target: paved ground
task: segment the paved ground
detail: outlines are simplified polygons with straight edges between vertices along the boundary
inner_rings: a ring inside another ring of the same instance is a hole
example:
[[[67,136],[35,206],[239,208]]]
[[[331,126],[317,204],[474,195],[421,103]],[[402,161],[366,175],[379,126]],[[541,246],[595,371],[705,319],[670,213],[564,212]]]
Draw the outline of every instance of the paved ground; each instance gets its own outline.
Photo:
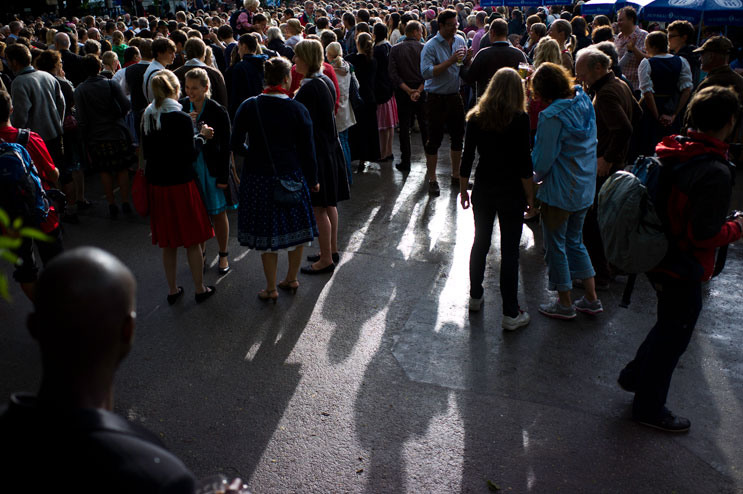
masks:
[[[342,260],[333,277],[300,277],[301,288],[295,297],[281,292],[278,305],[265,305],[255,297],[264,282],[258,253],[245,251],[231,238],[232,272],[219,281],[212,268],[206,280],[217,283],[218,294],[203,305],[195,306],[184,256],[178,275],[188,295],[174,308],[165,304],[166,286],[157,248],[150,245],[148,224],[139,217],[109,221],[96,180],[90,180],[91,194],[100,204],[80,224],[67,228],[67,246],[98,245],[116,254],[133,269],[139,282],[138,331],[135,348],[117,376],[117,411],[157,432],[199,477],[219,472],[245,477],[254,493],[401,493],[489,492],[488,480],[504,492],[672,493],[743,493],[743,364],[740,329],[743,245],[732,246],[726,271],[705,288],[705,306],[694,338],[675,375],[668,406],[693,421],[690,434],[671,436],[642,428],[629,420],[631,396],[617,388],[615,378],[654,322],[654,297],[646,281],[639,281],[630,309],[617,307],[623,285],[618,282],[601,295],[606,311],[598,317],[558,323],[538,315],[536,305],[548,300],[539,229],[525,226],[522,243],[520,303],[532,313],[532,324],[517,333],[502,332],[498,282],[498,249],[493,247],[486,277],[486,302],[482,313],[468,315],[468,260],[473,234],[472,210],[462,211],[442,169],[442,196],[429,200],[424,187],[423,163],[417,162],[406,179],[389,165],[374,165],[354,176],[353,199],[340,207]],[[29,305],[15,288],[13,304],[0,303],[0,394],[35,389],[39,376],[38,352],[23,326]],[[741,209],[743,187],[738,186],[734,206]],[[218,247],[212,240],[209,247],[212,264]]]

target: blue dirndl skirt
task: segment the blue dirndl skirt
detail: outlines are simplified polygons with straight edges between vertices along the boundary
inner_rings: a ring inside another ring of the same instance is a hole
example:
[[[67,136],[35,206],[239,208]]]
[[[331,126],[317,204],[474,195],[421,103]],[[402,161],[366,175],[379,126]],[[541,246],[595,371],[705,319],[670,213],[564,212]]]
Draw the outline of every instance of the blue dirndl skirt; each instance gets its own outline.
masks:
[[[238,240],[242,246],[261,251],[275,251],[310,242],[319,235],[311,203],[309,190],[301,170],[297,170],[280,178],[299,180],[303,183],[302,201],[298,206],[287,208],[275,205],[273,201],[274,176],[264,176],[244,172],[240,181],[238,216]]]

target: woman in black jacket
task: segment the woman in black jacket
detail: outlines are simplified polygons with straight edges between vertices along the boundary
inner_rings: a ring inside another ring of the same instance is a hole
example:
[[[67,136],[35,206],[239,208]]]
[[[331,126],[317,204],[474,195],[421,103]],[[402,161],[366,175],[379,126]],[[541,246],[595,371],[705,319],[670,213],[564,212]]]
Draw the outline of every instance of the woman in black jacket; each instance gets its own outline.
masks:
[[[377,63],[377,68],[374,88],[375,92],[378,132],[379,130],[380,154],[383,161],[393,161],[392,149],[394,130],[398,123],[398,118],[396,101],[393,97],[393,89],[388,69],[390,53],[392,46],[387,39],[387,27],[381,23],[376,23],[373,28],[375,45],[373,53],[373,57]]]
[[[300,88],[295,95],[295,100],[307,108],[313,124],[313,136],[318,165],[318,181],[320,185],[319,191],[312,194],[311,198],[319,232],[320,255],[307,257],[314,263],[301,269],[302,273],[309,274],[332,273],[339,260],[339,254],[337,242],[338,220],[337,202],[349,199],[349,192],[344,155],[338,137],[335,120],[334,107],[336,98],[334,86],[331,80],[321,72],[324,58],[322,45],[317,40],[302,40],[295,46],[295,55],[296,71],[303,76]]]
[[[352,65],[359,84],[359,93],[364,104],[358,109],[354,109],[357,124],[350,128],[349,132],[352,160],[359,160],[358,171],[363,171],[366,162],[375,162],[380,160],[379,137],[377,122],[377,109],[374,91],[377,68],[377,63],[373,55],[373,44],[371,36],[367,33],[362,33],[357,36],[356,44],[358,52],[344,57]]]
[[[100,174],[109,208],[109,214],[112,219],[118,216],[119,210],[115,203],[113,181],[114,174],[119,183],[123,212],[132,213],[129,201],[130,182],[128,172],[129,167],[138,161],[132,143],[132,139],[124,119],[130,108],[130,103],[119,85],[100,75],[101,61],[93,55],[88,55],[82,59],[82,67],[87,79],[75,89],[74,97],[78,123],[81,131],[81,136],[90,159],[92,169]]]
[[[230,269],[227,258],[228,254],[229,225],[227,210],[237,210],[237,202],[229,195],[228,176],[230,172],[230,120],[226,109],[218,103],[210,98],[210,82],[207,72],[200,68],[194,68],[185,74],[185,91],[188,97],[181,100],[183,111],[190,114],[196,130],[202,123],[214,129],[215,137],[207,142],[193,164],[197,175],[197,180],[207,212],[211,218],[219,246],[219,258],[218,271],[220,275],[226,274]],[[206,247],[202,243],[202,251],[206,262]]]
[[[475,236],[470,258],[470,310],[479,311],[484,299],[483,282],[486,260],[490,246],[495,218],[498,216],[501,240],[500,288],[503,305],[503,329],[514,330],[529,323],[529,314],[520,310],[517,297],[519,269],[519,246],[522,230],[524,210],[532,208],[534,203],[534,195],[530,149],[530,127],[529,118],[525,111],[525,97],[523,83],[518,73],[513,68],[501,68],[492,78],[484,94],[467,116],[467,128],[460,177],[461,206],[466,210],[470,205],[470,197],[467,188],[476,150],[480,155],[472,195],[475,225]]]
[[[195,136],[193,123],[190,116],[182,111],[182,106],[177,99],[180,93],[178,79],[171,71],[163,69],[151,78],[151,83],[154,99],[145,110],[142,121],[142,145],[146,168],[146,177],[149,185],[150,221],[152,241],[163,249],[163,262],[169,289],[167,300],[171,306],[183,295],[183,288],[176,285],[177,249],[185,246],[195,289],[195,301],[201,303],[215,293],[215,287],[203,285],[203,262],[201,244],[214,236],[196,181],[196,174],[193,164],[206,141],[214,136],[214,130],[206,125],[201,126],[199,133]]]

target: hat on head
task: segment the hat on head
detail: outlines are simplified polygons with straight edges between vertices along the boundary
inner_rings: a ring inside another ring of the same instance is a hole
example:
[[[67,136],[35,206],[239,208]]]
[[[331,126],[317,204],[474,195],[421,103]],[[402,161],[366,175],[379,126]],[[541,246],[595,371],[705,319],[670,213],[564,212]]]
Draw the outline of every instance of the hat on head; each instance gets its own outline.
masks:
[[[706,41],[701,47],[693,51],[696,53],[706,52],[704,51],[723,54],[728,54],[732,52],[733,46],[731,42],[727,37],[721,36],[713,36]]]

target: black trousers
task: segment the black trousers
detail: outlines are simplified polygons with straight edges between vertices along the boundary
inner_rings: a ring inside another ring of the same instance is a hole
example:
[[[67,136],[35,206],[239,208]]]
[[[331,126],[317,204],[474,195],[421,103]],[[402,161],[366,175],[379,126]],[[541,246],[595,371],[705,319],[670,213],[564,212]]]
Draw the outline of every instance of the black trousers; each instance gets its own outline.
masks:
[[[666,401],[673,372],[680,357],[686,350],[702,307],[701,282],[675,279],[665,275],[651,275],[650,279],[656,291],[658,300],[657,311],[657,321],[639,348],[635,357],[621,372],[620,379],[636,390],[633,405],[633,416],[638,419],[654,420],[661,414]]]
[[[410,165],[411,157],[410,130],[411,130],[413,115],[418,120],[422,143],[425,147],[428,135],[426,125],[426,120],[424,111],[425,97],[425,92],[418,101],[414,102],[410,99],[409,95],[397,87],[394,94],[397,105],[400,132],[399,137],[400,142],[401,162],[406,165]]]
[[[524,198],[512,195],[506,196],[500,191],[478,185],[476,180],[472,193],[472,201],[475,224],[475,235],[470,258],[470,297],[480,299],[483,295],[483,282],[487,256],[491,245],[494,223],[497,215],[499,222],[501,246],[500,279],[500,288],[503,306],[503,314],[513,318],[519,315],[518,292],[519,266],[519,247],[523,224]]]
[[[47,234],[53,239],[49,242],[40,241],[28,238],[24,238],[22,244],[15,252],[23,261],[21,265],[16,268],[13,274],[14,280],[19,283],[30,283],[35,282],[38,276],[39,269],[35,259],[34,250],[34,246],[36,246],[42,263],[44,266],[55,257],[63,252],[62,235],[61,228],[58,228]]]
[[[595,277],[600,283],[608,282],[610,278],[609,264],[605,256],[603,243],[600,233],[597,214],[598,210],[598,193],[605,182],[612,174],[602,177],[597,177],[596,192],[594,203],[587,211],[583,227],[583,242],[588,252],[595,271]]]

